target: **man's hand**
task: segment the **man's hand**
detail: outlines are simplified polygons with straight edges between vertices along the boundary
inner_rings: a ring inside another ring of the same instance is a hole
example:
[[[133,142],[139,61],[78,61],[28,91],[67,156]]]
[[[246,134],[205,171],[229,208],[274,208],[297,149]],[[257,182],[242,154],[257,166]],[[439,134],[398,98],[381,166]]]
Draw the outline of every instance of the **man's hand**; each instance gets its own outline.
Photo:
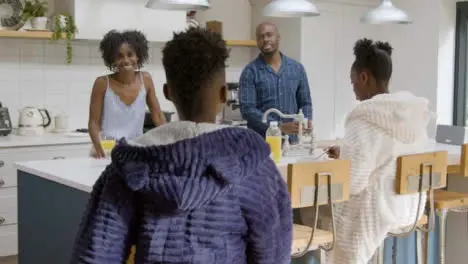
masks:
[[[292,134],[297,135],[299,130],[299,123],[297,122],[287,122],[289,123],[284,123],[280,125],[280,128],[281,132],[287,135],[291,135]]]

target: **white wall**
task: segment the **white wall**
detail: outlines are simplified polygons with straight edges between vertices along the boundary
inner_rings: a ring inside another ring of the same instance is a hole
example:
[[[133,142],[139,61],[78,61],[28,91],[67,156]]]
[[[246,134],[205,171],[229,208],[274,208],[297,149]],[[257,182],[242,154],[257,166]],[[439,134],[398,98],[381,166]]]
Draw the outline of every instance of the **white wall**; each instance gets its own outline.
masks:
[[[52,115],[62,112],[68,113],[70,117],[70,128],[87,128],[88,111],[90,91],[94,80],[97,76],[108,73],[103,64],[98,51],[98,43],[94,42],[78,41],[73,44],[74,59],[72,65],[65,65],[65,48],[62,43],[54,45],[44,40],[32,40],[0,39],[0,101],[10,109],[13,125],[17,125],[18,109],[28,105],[44,107],[50,110]],[[247,39],[250,35],[250,25],[249,19],[241,19],[249,24],[248,28],[241,23],[236,23],[232,10],[236,10],[235,13],[244,14],[246,18],[250,18],[250,7],[241,1],[216,0],[231,5],[230,9],[226,9],[221,6],[209,11],[216,13],[215,19],[231,17],[229,22],[225,26],[227,37],[234,39]],[[151,44],[150,55],[151,59],[145,70],[151,73],[156,86],[157,94],[163,110],[174,110],[172,103],[164,99],[162,92],[162,85],[165,81],[161,60],[161,48],[163,44]],[[249,48],[238,47],[231,50],[231,57],[227,74],[227,81],[237,82],[242,69],[251,59]],[[213,20],[208,16],[204,16],[208,20]],[[239,4],[233,6],[233,1]]]
[[[454,0],[413,0],[409,1],[395,0],[394,4],[408,12],[414,21],[411,25],[394,25],[382,26],[380,33],[381,39],[389,40],[395,49],[393,57],[394,65],[394,73],[391,86],[392,90],[409,90],[430,100],[432,109],[437,112],[439,123],[452,124],[453,100],[455,31],[456,4]]]

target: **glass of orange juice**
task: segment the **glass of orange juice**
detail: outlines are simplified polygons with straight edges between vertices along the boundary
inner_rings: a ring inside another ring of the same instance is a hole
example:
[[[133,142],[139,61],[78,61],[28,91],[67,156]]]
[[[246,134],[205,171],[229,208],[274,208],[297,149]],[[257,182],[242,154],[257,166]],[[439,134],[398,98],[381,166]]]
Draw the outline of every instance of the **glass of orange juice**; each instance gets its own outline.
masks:
[[[110,154],[112,150],[115,146],[116,145],[116,141],[115,138],[101,134],[100,137],[100,144],[106,156],[106,157],[111,155]]]

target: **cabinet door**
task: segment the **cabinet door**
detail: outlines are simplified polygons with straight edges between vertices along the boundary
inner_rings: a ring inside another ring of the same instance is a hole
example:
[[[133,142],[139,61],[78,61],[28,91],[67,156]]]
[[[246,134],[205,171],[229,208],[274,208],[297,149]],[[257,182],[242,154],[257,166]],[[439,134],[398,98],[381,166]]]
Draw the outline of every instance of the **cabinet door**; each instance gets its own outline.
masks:
[[[337,137],[342,137],[344,134],[344,120],[347,114],[357,102],[353,90],[350,78],[350,68],[355,59],[353,51],[354,46],[357,40],[363,38],[369,38],[375,40],[381,40],[378,38],[379,32],[379,27],[374,25],[366,24],[360,22],[361,17],[369,10],[369,7],[343,4],[342,15],[342,22],[340,28],[340,32],[336,48],[336,66],[335,74],[336,90],[334,116],[336,127],[335,132]]]
[[[301,60],[306,70],[308,76],[313,106],[314,114],[313,121],[315,125],[314,130],[317,138],[324,139],[335,139],[335,97],[338,96],[336,89],[337,48],[342,25],[341,9],[340,5],[330,4],[319,4],[321,15],[317,17],[302,18],[301,34],[302,38],[301,53]]]
[[[78,145],[45,146],[4,149],[0,151],[0,173],[0,188],[5,187],[12,187],[17,185],[17,172],[14,163],[35,160],[45,160],[57,158],[72,158],[85,157],[89,156],[90,144],[80,144]]]
[[[15,223],[14,225],[10,225],[0,226],[0,257],[5,256],[17,255],[18,253],[18,243],[17,226]]]

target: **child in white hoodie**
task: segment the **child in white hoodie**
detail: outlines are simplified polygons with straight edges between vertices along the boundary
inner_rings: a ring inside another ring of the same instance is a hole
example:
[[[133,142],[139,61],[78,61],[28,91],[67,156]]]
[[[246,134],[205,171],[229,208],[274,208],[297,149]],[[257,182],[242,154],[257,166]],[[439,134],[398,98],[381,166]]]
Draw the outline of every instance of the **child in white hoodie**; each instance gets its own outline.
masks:
[[[386,237],[389,232],[394,232],[400,228],[412,225],[421,216],[426,199],[424,194],[419,204],[419,194],[405,195],[395,194],[396,160],[398,156],[409,153],[424,152],[428,140],[427,127],[431,117],[427,100],[407,92],[389,93],[388,85],[392,72],[392,48],[388,43],[376,42],[366,39],[360,39],[354,47],[355,60],[350,71],[351,79],[356,97],[360,102],[348,115],[345,122],[345,135],[341,146],[330,149],[329,155],[333,158],[349,159],[351,163],[350,188],[351,196],[349,201],[335,206],[337,245],[327,258],[327,264],[367,264]]]

